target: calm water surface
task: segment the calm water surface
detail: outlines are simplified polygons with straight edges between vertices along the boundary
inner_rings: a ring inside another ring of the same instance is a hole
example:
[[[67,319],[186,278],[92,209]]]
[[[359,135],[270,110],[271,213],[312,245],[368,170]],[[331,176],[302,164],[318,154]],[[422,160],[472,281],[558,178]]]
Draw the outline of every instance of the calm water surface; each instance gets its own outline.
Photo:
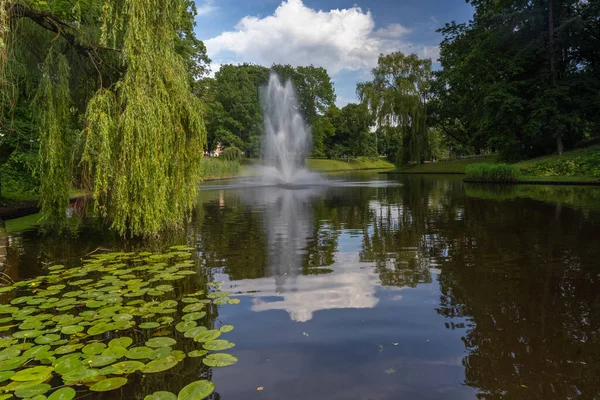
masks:
[[[216,384],[215,400],[266,399],[600,399],[600,188],[518,186],[513,187],[465,186],[460,177],[412,176],[388,177],[371,173],[329,176],[335,184],[299,189],[255,188],[230,182],[202,186],[195,214],[186,231],[149,242],[124,242],[105,232],[97,221],[88,221],[74,228],[77,232],[66,238],[40,236],[35,228],[20,232],[19,222],[6,224],[10,231],[8,263],[13,280],[38,275],[45,263],[59,260],[76,266],[80,258],[99,247],[114,250],[162,249],[169,245],[190,243],[197,251],[197,263],[203,281],[218,280],[241,301],[241,305],[220,307],[211,316],[210,326],[235,325],[227,338],[237,344],[230,352],[240,360],[235,366],[211,370],[199,363],[188,364],[177,373],[136,379],[136,387],[120,393],[121,398],[138,398],[165,387],[175,392],[198,377],[210,377]]]

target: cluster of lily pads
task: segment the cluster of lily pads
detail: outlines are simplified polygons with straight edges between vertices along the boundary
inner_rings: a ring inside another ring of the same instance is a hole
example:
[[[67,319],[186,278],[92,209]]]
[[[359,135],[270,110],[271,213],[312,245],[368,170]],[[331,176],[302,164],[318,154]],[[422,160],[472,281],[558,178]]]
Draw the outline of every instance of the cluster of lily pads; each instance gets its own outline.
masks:
[[[0,301],[8,303],[0,305],[0,376],[0,400],[16,397],[40,400],[69,400],[82,393],[111,391],[123,387],[132,374],[154,374],[169,370],[188,357],[201,357],[204,364],[211,367],[223,367],[237,363],[236,357],[221,351],[235,347],[231,341],[220,339],[222,334],[233,330],[233,326],[225,325],[217,329],[209,329],[206,322],[207,310],[212,305],[237,304],[240,300],[228,298],[228,292],[221,291],[218,283],[208,283],[206,295],[202,290],[179,294],[176,288],[167,282],[183,279],[196,273],[189,249],[182,246],[177,246],[164,253],[115,253],[97,254],[84,261],[81,267],[68,269],[61,264],[48,267],[48,274],[0,288]],[[207,380],[199,380],[186,385],[178,394],[162,391],[147,395],[146,400],[193,400],[206,398],[214,391],[214,384]],[[187,352],[176,348],[179,342],[191,341],[193,350]]]

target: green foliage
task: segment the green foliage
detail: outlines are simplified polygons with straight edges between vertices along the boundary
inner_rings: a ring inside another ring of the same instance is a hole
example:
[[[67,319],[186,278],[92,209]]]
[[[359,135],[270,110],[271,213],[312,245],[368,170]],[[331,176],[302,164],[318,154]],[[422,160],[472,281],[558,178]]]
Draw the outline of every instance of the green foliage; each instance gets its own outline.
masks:
[[[72,166],[72,160],[71,156],[74,139],[70,117],[70,92],[68,80],[70,72],[68,62],[63,55],[51,50],[42,66],[42,78],[40,88],[35,103],[38,110],[38,124],[41,135],[40,140],[40,168],[41,194],[40,205],[44,223],[54,227],[61,227],[66,217],[65,208],[68,204],[71,186]]]
[[[588,148],[565,153],[561,156],[550,156],[519,163],[518,165],[525,174],[537,176],[559,176],[572,177],[577,176],[600,177],[600,146],[593,146]]]
[[[239,149],[236,147],[232,146],[232,147],[225,148],[220,156],[220,158],[222,158],[227,161],[234,162],[239,162],[243,160],[244,156],[243,152]]]
[[[388,156],[399,166],[414,161],[419,162],[431,156],[428,138],[427,111],[427,100],[432,77],[431,68],[431,60],[424,60],[413,54],[407,56],[400,52],[380,56],[377,67],[373,69],[374,81],[358,84],[357,92],[362,102],[369,107],[374,119],[386,134],[388,138]]]
[[[241,170],[241,166],[239,162],[233,161],[228,161],[210,157],[205,157],[200,162],[199,166],[201,179],[205,180],[227,178],[238,176]]]
[[[499,164],[471,164],[466,167],[466,178],[471,180],[492,181],[517,181],[522,172],[514,165],[498,163]]]
[[[185,3],[181,1],[153,0],[134,0],[123,3],[129,19],[123,22],[119,20],[120,2],[114,3],[109,7],[106,29],[114,35],[110,44],[123,38],[123,62],[127,70],[112,92],[102,88],[89,103],[86,115],[86,143],[83,157],[90,178],[89,183],[98,211],[111,220],[113,229],[123,235],[153,235],[163,228],[181,226],[187,213],[193,206],[196,194],[196,183],[200,178],[198,166],[202,156],[206,138],[202,113],[204,104],[191,92],[184,60],[176,51],[177,26],[180,26]],[[161,11],[156,13],[147,13],[148,8]]]
[[[526,2],[477,1],[470,0],[476,11],[473,21],[465,24],[449,23],[439,31],[445,36],[441,46],[441,62],[443,69],[438,72],[434,87],[435,97],[432,103],[432,120],[450,139],[455,146],[476,149],[491,149],[499,151],[503,159],[512,160],[534,157],[555,152],[562,153],[563,147],[571,147],[580,140],[600,135],[600,118],[597,110],[600,103],[600,58],[597,51],[600,29],[597,20],[600,10],[599,2],[571,0]]]

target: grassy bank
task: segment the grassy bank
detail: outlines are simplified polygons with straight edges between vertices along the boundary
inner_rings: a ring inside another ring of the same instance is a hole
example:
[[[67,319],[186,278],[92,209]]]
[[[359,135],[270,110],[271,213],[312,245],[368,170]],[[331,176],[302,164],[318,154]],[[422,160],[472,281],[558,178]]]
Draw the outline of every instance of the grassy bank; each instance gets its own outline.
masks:
[[[210,180],[230,178],[240,176],[242,172],[242,165],[238,162],[221,160],[221,159],[205,157],[201,161],[201,166],[200,164],[202,180]]]
[[[600,179],[600,146],[592,146],[587,148],[566,152],[561,156],[551,155],[520,162],[513,165],[520,171],[518,181],[577,182],[596,181]],[[500,163],[496,156],[487,156],[467,159],[433,163],[413,166],[401,169],[397,172],[408,173],[466,173],[468,167],[477,164],[495,164]]]
[[[332,172],[354,170],[379,169],[389,169],[394,168],[394,165],[386,160],[381,158],[359,158],[355,159],[351,159],[348,161],[324,159],[307,159],[307,169],[318,172]]]

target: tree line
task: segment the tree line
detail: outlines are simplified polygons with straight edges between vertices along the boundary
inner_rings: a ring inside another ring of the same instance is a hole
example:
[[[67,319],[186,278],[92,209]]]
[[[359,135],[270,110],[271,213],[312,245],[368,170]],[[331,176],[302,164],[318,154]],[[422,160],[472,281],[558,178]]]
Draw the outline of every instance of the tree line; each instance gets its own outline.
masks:
[[[247,157],[260,157],[263,126],[261,92],[271,70],[293,83],[299,100],[299,109],[313,133],[313,157],[386,156],[399,166],[439,158],[449,153],[460,154],[495,152],[509,161],[558,152],[600,139],[600,2],[571,0],[468,0],[474,9],[473,19],[465,24],[450,22],[438,31],[444,36],[440,48],[440,68],[434,68],[431,61],[398,52],[380,55],[371,80],[357,84],[357,102],[338,108],[332,79],[323,67],[274,65],[269,68],[252,64],[224,65],[213,78],[206,77],[210,61],[203,43],[194,36],[195,6],[192,0],[52,0],[0,0],[0,183],[8,188],[39,192],[46,222],[59,227],[64,221],[64,211],[72,185],[83,187],[93,194],[96,211],[120,234],[153,235],[166,226],[179,226],[193,205],[200,172],[197,164],[204,151],[216,149],[217,144],[241,149]]]

